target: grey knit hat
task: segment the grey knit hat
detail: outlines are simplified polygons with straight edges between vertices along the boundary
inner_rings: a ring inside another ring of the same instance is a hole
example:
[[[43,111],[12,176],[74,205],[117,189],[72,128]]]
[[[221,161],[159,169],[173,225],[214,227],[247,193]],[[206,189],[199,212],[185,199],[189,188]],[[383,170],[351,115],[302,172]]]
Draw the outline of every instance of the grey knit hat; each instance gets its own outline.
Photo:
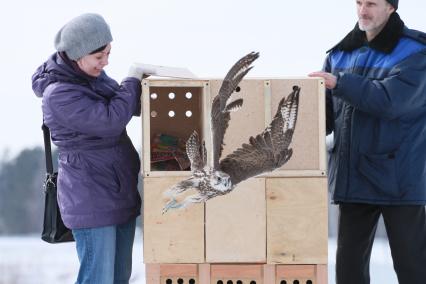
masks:
[[[400,0],[387,0],[387,2],[391,4],[395,9],[395,11],[398,7],[398,1]]]
[[[76,60],[109,43],[113,40],[110,29],[108,25],[103,18],[103,17],[97,14],[87,13],[88,14],[83,14],[71,20],[61,28],[55,37],[54,43],[57,51],[64,51],[71,60]]]

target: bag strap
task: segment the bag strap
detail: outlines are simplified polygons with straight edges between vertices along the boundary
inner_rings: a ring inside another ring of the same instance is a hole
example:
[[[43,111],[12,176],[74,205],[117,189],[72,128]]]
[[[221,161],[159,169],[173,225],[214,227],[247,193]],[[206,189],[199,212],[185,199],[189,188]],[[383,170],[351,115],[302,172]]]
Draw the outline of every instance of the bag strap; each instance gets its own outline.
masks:
[[[46,164],[46,170],[48,174],[53,174],[53,166],[51,150],[51,141],[49,128],[43,123],[42,127],[44,139],[45,156]]]

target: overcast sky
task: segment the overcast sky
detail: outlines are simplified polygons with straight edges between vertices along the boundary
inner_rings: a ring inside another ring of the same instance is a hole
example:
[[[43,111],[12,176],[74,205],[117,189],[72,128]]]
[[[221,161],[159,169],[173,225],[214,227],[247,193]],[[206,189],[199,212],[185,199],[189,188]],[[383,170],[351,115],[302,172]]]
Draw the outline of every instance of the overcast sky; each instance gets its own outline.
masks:
[[[42,145],[42,134],[40,127],[42,121],[41,100],[35,97],[31,88],[31,76],[37,67],[54,52],[53,39],[57,31],[70,19],[82,13],[89,12],[101,13],[110,25],[114,39],[107,73],[119,82],[126,76],[128,68],[133,61],[153,64],[186,67],[201,77],[223,77],[231,65],[242,56],[251,51],[259,51],[261,56],[255,63],[255,68],[249,73],[250,77],[305,76],[310,72],[321,68],[326,51],[351,30],[356,22],[355,0],[292,1],[278,0],[217,0],[213,1],[191,0],[163,0],[147,1],[143,0],[109,1],[91,0],[55,1],[51,0],[29,1],[14,0],[10,1],[0,0],[0,33],[1,39],[0,65],[1,101],[0,120],[1,125],[0,158],[8,151],[11,157],[24,148]],[[411,28],[426,31],[426,0],[402,0],[398,11],[406,24]],[[137,148],[141,143],[141,118],[134,118],[128,126],[129,133]]]

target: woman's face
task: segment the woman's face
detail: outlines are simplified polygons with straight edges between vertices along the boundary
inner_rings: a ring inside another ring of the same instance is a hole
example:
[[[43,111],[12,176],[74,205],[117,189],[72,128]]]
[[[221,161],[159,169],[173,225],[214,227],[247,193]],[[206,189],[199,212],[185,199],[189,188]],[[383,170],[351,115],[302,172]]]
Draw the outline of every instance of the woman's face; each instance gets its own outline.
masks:
[[[105,66],[108,65],[108,59],[110,54],[111,48],[111,44],[108,44],[105,48],[105,49],[99,52],[92,54],[87,55],[77,60],[77,65],[78,63],[79,68],[87,74],[94,77],[98,77]]]

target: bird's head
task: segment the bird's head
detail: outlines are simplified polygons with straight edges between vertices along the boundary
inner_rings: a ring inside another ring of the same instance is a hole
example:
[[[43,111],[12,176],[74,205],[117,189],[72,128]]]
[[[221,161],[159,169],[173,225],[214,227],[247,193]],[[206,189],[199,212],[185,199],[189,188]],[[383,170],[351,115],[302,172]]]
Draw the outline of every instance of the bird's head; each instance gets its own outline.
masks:
[[[221,171],[212,171],[212,173],[209,178],[209,182],[210,184],[213,188],[222,192],[226,192],[231,190],[232,188],[232,183],[229,175]]]

